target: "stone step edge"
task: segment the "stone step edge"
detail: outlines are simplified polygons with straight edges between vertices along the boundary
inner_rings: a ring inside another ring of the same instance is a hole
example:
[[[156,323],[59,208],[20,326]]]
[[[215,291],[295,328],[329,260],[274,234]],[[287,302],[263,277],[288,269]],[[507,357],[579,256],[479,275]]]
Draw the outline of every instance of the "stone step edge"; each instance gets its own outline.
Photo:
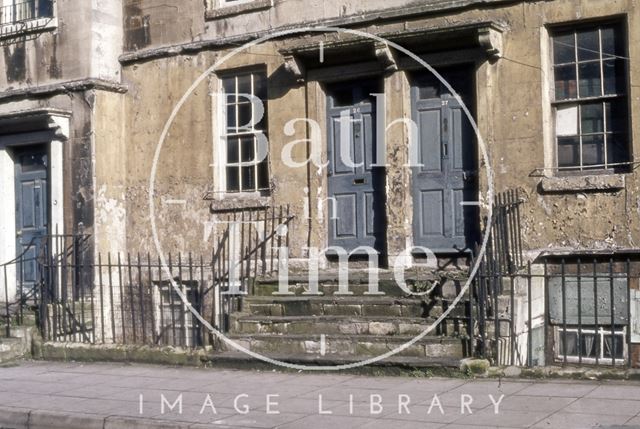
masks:
[[[425,357],[421,358],[406,356],[393,356],[388,358],[380,360],[367,364],[368,367],[393,367],[413,369],[420,368],[428,369],[433,368],[439,368],[459,371],[461,359],[457,358],[439,357]],[[294,354],[282,355],[270,353],[262,354],[266,358],[286,363],[313,366],[332,366],[356,364],[371,358],[361,359],[351,356],[327,354],[323,356],[318,356],[306,354]],[[273,368],[277,368],[270,363],[241,352],[233,351],[228,351],[215,354],[211,358],[213,363],[224,365],[230,363],[248,364],[253,367],[257,363],[261,362]]]
[[[424,303],[431,303],[435,301],[442,301],[441,297],[430,298],[426,300],[421,297],[417,297],[411,298],[407,297],[385,296],[362,296],[340,295],[295,295],[267,296],[252,295],[243,297],[244,302],[251,304],[278,304],[303,302],[326,303],[348,304],[367,305],[391,305],[395,304],[400,305],[421,305]]]
[[[410,282],[433,281],[444,279],[457,280],[466,280],[469,274],[468,270],[452,269],[454,270],[442,270],[434,272],[417,273],[413,273],[409,270],[405,272],[405,281]],[[369,279],[369,274],[365,272],[350,269],[348,279],[350,284],[366,284]],[[308,283],[309,277],[308,272],[288,273],[288,279],[289,283]],[[393,270],[382,269],[378,271],[379,281],[387,283],[395,283],[395,275]],[[338,272],[319,272],[318,279],[319,282],[337,282],[339,278]],[[270,284],[277,283],[279,279],[278,275],[270,275],[260,275],[256,278],[256,282],[260,284]]]
[[[321,315],[317,316],[313,315],[303,316],[263,316],[240,313],[236,313],[231,316],[238,322],[273,323],[286,323],[309,322],[333,322],[356,323],[369,323],[373,322],[392,323],[396,323],[429,324],[434,322],[438,318],[432,317],[428,318],[389,316],[368,316],[346,315]]]
[[[397,335],[368,335],[346,334],[329,334],[324,337],[328,341],[346,341],[369,342],[373,343],[380,342],[384,342],[407,343],[417,336]],[[302,334],[282,334],[264,333],[250,334],[234,333],[226,336],[231,340],[266,340],[281,341],[285,340],[300,341],[320,341],[322,333],[312,335]],[[462,340],[456,337],[437,335],[426,335],[417,342],[418,344],[427,343],[454,343]]]

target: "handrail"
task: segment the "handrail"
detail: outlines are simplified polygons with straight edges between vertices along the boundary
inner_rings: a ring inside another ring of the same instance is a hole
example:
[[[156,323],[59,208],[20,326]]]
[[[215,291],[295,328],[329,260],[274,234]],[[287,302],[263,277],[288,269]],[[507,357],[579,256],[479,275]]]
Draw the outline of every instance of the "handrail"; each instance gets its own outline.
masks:
[[[12,260],[8,262],[0,264],[0,267],[4,267],[3,268],[7,266],[16,264],[19,260],[21,260],[23,256],[27,253],[34,244],[34,240],[37,238],[43,238],[41,237],[32,237],[32,238],[23,252],[18,256]]]
[[[254,247],[253,249],[243,256],[240,261],[244,262],[248,261],[250,262],[252,257],[260,250],[264,247],[265,244],[275,237],[277,230],[274,230]],[[203,296],[206,296],[210,291],[214,289],[216,285],[222,282],[229,277],[231,266],[229,269],[223,274],[212,279],[212,285],[203,292]],[[287,226],[295,219],[295,215],[288,215],[278,226]],[[229,231],[227,230],[224,237],[227,240]]]

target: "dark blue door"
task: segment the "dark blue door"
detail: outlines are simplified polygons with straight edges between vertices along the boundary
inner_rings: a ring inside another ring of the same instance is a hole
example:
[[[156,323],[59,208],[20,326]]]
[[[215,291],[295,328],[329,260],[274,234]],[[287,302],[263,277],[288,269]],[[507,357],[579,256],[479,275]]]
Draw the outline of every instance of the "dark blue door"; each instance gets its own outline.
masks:
[[[47,235],[48,229],[47,169],[48,159],[46,148],[42,147],[31,147],[23,149],[15,151],[16,172],[16,216],[17,256],[22,257],[17,281],[27,290],[36,284],[38,274],[37,265],[37,259],[42,243],[42,238]]]
[[[384,168],[374,167],[376,160],[376,99],[372,94],[381,92],[379,82],[351,82],[330,87],[328,101],[328,145],[329,245],[342,247],[349,252],[360,246],[368,246],[380,252],[385,252],[385,215]]]
[[[430,74],[415,77],[412,88],[412,103],[413,117],[418,126],[419,134],[419,145],[418,156],[421,166],[412,168],[413,215],[414,243],[419,246],[426,247],[435,252],[453,252],[471,248],[477,239],[479,224],[477,200],[477,169],[475,139],[472,127],[461,105],[438,79]],[[442,73],[451,86],[468,102],[471,91],[470,85],[471,81],[469,73]]]

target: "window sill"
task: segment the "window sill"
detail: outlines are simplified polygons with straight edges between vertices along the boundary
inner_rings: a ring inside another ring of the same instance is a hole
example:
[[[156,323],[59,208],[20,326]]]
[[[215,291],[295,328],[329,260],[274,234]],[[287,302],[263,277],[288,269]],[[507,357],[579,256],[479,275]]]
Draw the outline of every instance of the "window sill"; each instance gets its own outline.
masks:
[[[625,174],[611,174],[601,175],[595,174],[593,175],[567,176],[545,177],[540,182],[540,189],[541,193],[566,193],[589,192],[615,192],[624,189],[626,184]]]
[[[205,200],[209,200],[212,213],[233,211],[240,210],[258,209],[270,206],[271,202],[271,197],[260,192],[255,192],[251,193],[221,193],[205,196]]]
[[[221,18],[224,18],[236,15],[270,9],[273,5],[273,0],[254,0],[248,2],[236,5],[216,6],[206,11],[205,18],[208,20],[213,20]]]
[[[58,25],[57,18],[46,17],[48,18],[40,18],[15,24],[10,24],[0,25],[0,40],[12,38],[29,34],[47,31],[51,31],[56,29]]]

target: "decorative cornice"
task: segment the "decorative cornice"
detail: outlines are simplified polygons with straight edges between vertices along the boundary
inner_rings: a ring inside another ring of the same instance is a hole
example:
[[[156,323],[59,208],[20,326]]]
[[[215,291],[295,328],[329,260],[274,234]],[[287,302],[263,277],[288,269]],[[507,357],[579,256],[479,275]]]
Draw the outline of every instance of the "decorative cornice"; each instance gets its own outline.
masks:
[[[80,92],[91,90],[96,90],[120,93],[127,93],[127,87],[117,82],[90,78],[92,79],[86,79],[63,82],[49,85],[35,86],[17,89],[10,89],[0,93],[0,101],[16,99],[35,98],[40,98],[63,93]]]
[[[529,2],[533,0],[434,0],[426,4],[418,4],[414,6],[401,7],[356,14],[344,17],[304,22],[299,24],[277,27],[242,35],[154,48],[124,54],[120,56],[119,61],[124,65],[161,58],[192,54],[207,50],[214,50],[237,46],[261,38],[279,31],[291,30],[322,26],[331,27],[352,27],[369,25],[401,18],[412,18],[455,11],[476,7]]]

